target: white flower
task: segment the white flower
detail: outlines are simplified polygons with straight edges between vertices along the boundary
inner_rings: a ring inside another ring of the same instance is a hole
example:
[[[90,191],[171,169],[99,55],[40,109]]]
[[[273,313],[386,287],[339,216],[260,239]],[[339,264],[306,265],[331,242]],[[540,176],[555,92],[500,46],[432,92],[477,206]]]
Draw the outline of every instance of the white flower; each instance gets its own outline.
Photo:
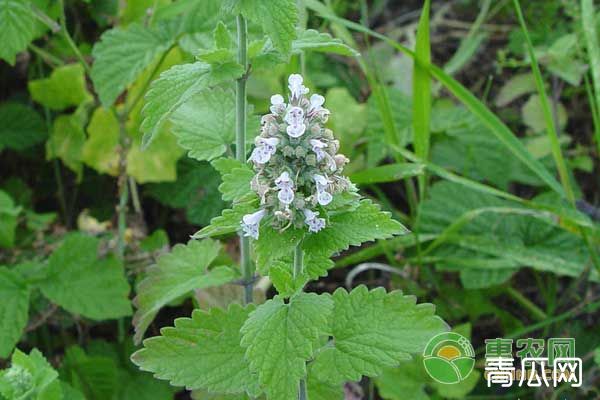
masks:
[[[317,139],[311,139],[309,142],[312,147],[312,151],[316,154],[317,161],[321,161],[325,156],[326,154],[324,150],[323,149],[327,147],[327,144]]]
[[[267,138],[257,137],[256,142],[256,146],[251,155],[250,160],[255,162],[259,164],[263,164],[269,161],[271,157],[276,151],[276,147],[280,140],[276,138]]]
[[[288,205],[292,203],[294,199],[293,183],[291,180],[287,171],[285,171],[275,180],[275,184],[279,190],[278,194],[278,198],[283,204]]]
[[[329,193],[323,190],[324,191],[319,191],[317,194],[317,200],[319,204],[325,206],[329,204],[333,199],[332,195]]]
[[[316,174],[312,176],[315,182],[317,191],[317,199],[318,203],[324,206],[329,204],[333,200],[332,195],[328,192],[326,190],[330,181],[323,175]]]
[[[297,74],[291,74],[288,79],[288,86],[291,93],[291,99],[298,99],[305,94],[309,93],[309,89],[303,85],[303,79],[301,75]]]
[[[319,174],[315,174],[314,176],[313,174],[313,179],[317,186],[317,189],[320,190],[324,190],[330,182],[325,176]]]
[[[304,121],[304,112],[302,108],[295,106],[294,106],[289,109],[284,119],[289,125],[298,125],[303,123]]]
[[[319,212],[314,212],[308,209],[304,209],[303,212],[305,216],[305,223],[309,226],[309,231],[315,233],[321,231],[325,226],[325,218],[318,218]]]
[[[274,94],[276,95],[271,96],[271,102],[270,111],[275,114],[277,114],[282,113],[285,109],[286,105],[285,105],[283,96],[279,94]]]
[[[310,98],[310,103],[309,112],[315,112],[321,110],[323,105],[325,101],[324,97],[318,94],[312,94]]]
[[[293,125],[288,125],[286,129],[287,134],[291,137],[293,138],[297,138],[301,136],[305,133],[306,127],[306,125],[302,123],[303,124]]]
[[[244,236],[254,238],[255,240],[258,239],[259,233],[259,226],[260,222],[267,212],[263,209],[258,211],[251,214],[247,214],[243,216],[241,224]]]

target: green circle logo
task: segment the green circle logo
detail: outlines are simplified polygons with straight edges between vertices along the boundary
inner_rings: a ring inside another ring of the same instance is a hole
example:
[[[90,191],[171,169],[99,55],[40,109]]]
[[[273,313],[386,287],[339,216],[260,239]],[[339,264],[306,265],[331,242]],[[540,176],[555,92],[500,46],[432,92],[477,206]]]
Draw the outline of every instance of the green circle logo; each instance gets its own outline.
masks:
[[[435,381],[446,384],[451,384],[458,383],[466,379],[473,370],[475,362],[475,355],[473,347],[467,338],[461,335],[453,332],[444,332],[433,337],[428,343],[423,353],[425,369],[428,373]]]

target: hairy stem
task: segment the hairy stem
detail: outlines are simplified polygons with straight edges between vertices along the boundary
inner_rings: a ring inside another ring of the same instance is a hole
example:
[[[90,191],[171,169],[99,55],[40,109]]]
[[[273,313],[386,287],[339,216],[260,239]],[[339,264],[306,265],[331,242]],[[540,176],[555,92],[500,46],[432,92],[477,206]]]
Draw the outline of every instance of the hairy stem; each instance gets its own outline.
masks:
[[[294,279],[301,275],[303,272],[304,267],[303,256],[303,252],[301,246],[299,242],[294,251],[294,256],[293,273]],[[299,384],[298,400],[308,400],[308,397],[306,387],[306,380],[302,379]]]
[[[246,161],[246,93],[246,73],[236,81],[236,159],[244,164]],[[244,287],[244,304],[252,303],[253,299],[253,277],[254,273],[250,258],[250,251],[249,238],[240,234],[240,265],[243,277]],[[241,15],[237,15],[238,63],[242,65],[245,71],[247,71],[247,24],[245,18]]]

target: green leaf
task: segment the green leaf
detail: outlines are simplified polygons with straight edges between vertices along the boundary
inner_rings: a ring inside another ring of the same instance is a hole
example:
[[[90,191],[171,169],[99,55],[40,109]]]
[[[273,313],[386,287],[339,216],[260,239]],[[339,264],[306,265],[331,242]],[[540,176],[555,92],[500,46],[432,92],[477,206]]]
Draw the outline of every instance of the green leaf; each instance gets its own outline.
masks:
[[[143,337],[145,331],[160,309],[170,302],[196,289],[220,285],[231,281],[236,275],[234,271],[227,267],[219,267],[208,270],[209,266],[217,256],[221,248],[220,243],[208,239],[203,241],[190,241],[187,245],[179,244],[174,247],[171,252],[160,256],[156,264],[149,268],[146,276],[137,287],[137,295],[133,302],[137,308],[133,321],[135,331],[134,342],[139,343]]]
[[[384,400],[402,400],[409,398],[412,400],[428,400],[430,399],[425,390],[426,384],[429,379],[424,370],[422,364],[422,360],[420,357],[415,360],[401,363],[397,368],[385,368],[382,374],[375,379],[375,384],[379,393]]]
[[[58,67],[53,70],[49,78],[28,81],[28,88],[33,100],[53,110],[63,110],[72,107],[76,107],[84,103],[93,101],[93,96],[87,91],[84,68],[78,63]]]
[[[311,375],[309,370],[309,374],[307,382],[307,388],[308,394],[307,398],[311,400],[345,400],[345,393],[344,388],[342,384],[334,385],[318,380],[318,378]]]
[[[0,358],[6,358],[12,351],[14,347],[19,340],[28,321],[29,301],[30,290],[24,279],[16,272],[5,267],[0,267],[0,296],[3,300],[0,303],[0,316],[1,314],[4,328],[0,332]]]
[[[381,211],[379,206],[373,203],[369,200],[362,200],[357,208],[354,210],[331,216],[326,228],[315,234],[310,234],[305,237],[303,244],[304,251],[325,254],[329,256],[335,253],[349,248],[349,246],[358,246],[364,242],[390,238],[395,235],[404,234],[409,231],[400,223],[392,219],[390,213]]]
[[[80,314],[88,318],[97,320],[123,317],[131,314],[131,308],[128,297],[129,291],[129,286],[125,277],[122,264],[118,259],[110,255],[103,259],[97,259],[98,249],[100,243],[98,239],[80,234],[71,234],[63,242],[51,255],[48,262],[48,276],[46,280],[40,283],[40,288],[45,296],[71,313]]]
[[[118,372],[116,363],[110,357],[102,356],[88,356],[80,346],[72,346],[66,350],[65,357],[60,369],[61,377],[71,384],[73,388],[79,391],[84,395],[86,399],[111,399],[115,395],[118,382]]]
[[[333,383],[341,383],[348,380],[359,381],[362,375],[374,377],[382,373],[383,367],[397,366],[399,362],[410,358],[410,354],[421,352],[429,340],[438,333],[447,330],[447,326],[443,320],[434,315],[434,306],[430,304],[416,304],[415,296],[404,296],[399,290],[387,294],[382,287],[371,291],[364,286],[359,286],[349,293],[343,289],[337,289],[333,295],[334,307],[330,319],[330,327],[334,343],[325,347],[318,354],[312,367],[315,374],[322,380]]]
[[[258,374],[260,383],[264,386],[269,400],[286,400],[296,398],[300,379],[306,377],[306,363],[314,354],[314,344],[319,337],[327,332],[327,322],[333,306],[330,296],[302,293],[291,298],[287,304],[280,298],[271,299],[257,308],[252,312],[242,328],[242,346],[246,347],[246,358],[250,364],[250,369]]]
[[[472,264],[449,262],[449,258],[470,259],[490,258],[485,265],[486,269],[513,269],[520,266],[527,266],[561,275],[578,276],[590,259],[590,254],[581,238],[562,228],[550,213],[529,209],[517,203],[497,198],[489,194],[484,194],[455,183],[441,182],[432,186],[430,192],[431,198],[422,202],[418,230],[422,233],[437,233],[438,237],[434,254],[441,255],[446,259],[445,266],[456,264],[456,269],[473,268],[481,268],[481,261]],[[540,204],[553,204],[541,197],[533,200]],[[591,272],[591,279],[598,280],[598,274],[595,270]],[[466,255],[461,249],[469,250]]]
[[[297,39],[292,42],[292,53],[301,53],[304,51],[313,51],[336,54],[347,56],[357,57],[360,55],[356,50],[345,44],[340,39],[334,38],[328,33],[321,33],[313,29],[307,29],[302,32]]]
[[[88,137],[82,149],[82,161],[99,172],[117,176],[119,167],[119,155],[117,147],[119,146],[119,122],[113,112],[103,107],[99,107],[94,112],[87,128]]]
[[[423,164],[404,163],[398,164],[391,164],[370,168],[351,174],[349,178],[354,184],[369,184],[398,181],[410,177],[422,175],[425,167]]]
[[[161,329],[161,336],[151,338],[144,340],[144,348],[133,354],[131,360],[143,370],[152,372],[156,378],[167,380],[174,386],[184,386],[189,390],[205,389],[212,392],[227,393],[244,393],[258,394],[258,383],[255,375],[250,372],[248,363],[244,358],[244,350],[240,345],[241,336],[240,329],[255,306],[250,304],[244,308],[238,305],[231,305],[227,311],[215,307],[208,312],[195,310],[190,318],[179,318],[175,320],[175,326]]]
[[[92,68],[91,77],[101,102],[107,108],[111,106],[127,86],[133,83],[140,73],[147,67],[160,55],[164,53],[173,45],[176,34],[174,24],[159,23],[156,27],[149,28],[139,24],[132,24],[126,30],[119,28],[114,28],[105,32],[94,46],[92,53],[95,60]]]
[[[61,384],[57,378],[58,374],[52,367],[44,357],[40,351],[34,348],[28,355],[16,349],[11,360],[11,367],[0,372],[0,394],[7,399],[24,400],[62,400]]]
[[[223,21],[219,21],[213,32],[214,43],[216,48],[223,49],[229,49],[234,48],[234,44],[233,39],[226,26]]]
[[[230,6],[233,5],[234,12],[240,13],[250,20],[260,25],[265,33],[269,36],[277,50],[285,55],[289,54],[292,47],[292,42],[296,37],[296,27],[298,23],[298,15],[297,6],[295,0],[280,0],[275,2],[270,0],[245,0],[233,1],[229,0]]]
[[[0,42],[3,44],[0,47],[0,59],[7,61],[10,65],[14,65],[16,56],[19,52],[24,51],[35,36],[35,26],[36,21],[28,3],[22,1],[8,0],[0,0]]]
[[[49,139],[46,143],[46,155],[47,161],[56,158],[61,159],[64,163],[80,177],[82,172],[82,153],[86,138],[81,117],[76,114],[70,115],[60,115],[54,120],[52,130]]]
[[[4,147],[19,151],[26,149],[43,141],[47,135],[46,128],[43,120],[39,114],[31,108],[19,103],[13,102],[7,102],[0,105],[0,150]]]
[[[415,153],[418,157],[424,160],[429,160],[430,144],[430,127],[431,105],[431,78],[427,70],[431,60],[431,55],[429,31],[430,0],[425,0],[417,29],[417,33],[415,49],[415,56],[413,68],[413,138]],[[426,187],[426,176],[422,175],[418,177],[420,198],[424,198]]]
[[[192,237],[195,239],[199,239],[230,234],[241,230],[240,224],[243,216],[257,210],[258,204],[258,200],[255,196],[252,200],[235,203],[232,209],[223,210],[221,215],[212,219],[209,226],[207,226],[195,233]]]
[[[519,74],[512,77],[502,86],[494,102],[497,107],[502,107],[506,106],[518,98],[526,94],[533,93],[536,89],[534,77],[532,73],[525,73],[523,74]]]
[[[219,187],[219,191],[223,194],[222,198],[226,201],[233,201],[235,202],[239,199],[245,196],[253,194],[250,184],[252,179],[255,175],[253,170],[247,165],[243,164],[240,168],[235,168],[228,173],[222,176],[223,183]]]
[[[200,62],[189,64],[177,65],[162,73],[159,78],[153,81],[145,97],[146,103],[142,111],[144,118],[141,128],[144,133],[144,137],[142,141],[143,146],[147,146],[154,138],[165,120],[169,118],[171,114],[195,95],[212,86],[236,79],[244,73],[242,66],[236,63],[231,63],[215,66]]]
[[[175,208],[185,209],[187,220],[193,224],[205,226],[209,225],[211,219],[219,215],[226,206],[217,188],[221,181],[218,173],[206,162],[199,162],[183,156],[177,163],[177,180],[174,182],[146,185],[146,191],[164,205]]]
[[[326,107],[332,112],[328,122],[329,127],[340,137],[341,148],[341,152],[351,155],[351,150],[365,129],[367,124],[367,109],[365,104],[359,104],[346,88],[339,87],[328,90],[326,97]]]
[[[224,154],[235,143],[235,95],[232,90],[219,88],[206,90],[194,96],[188,101],[180,106],[172,115],[170,119],[173,125],[172,132],[178,138],[177,143],[188,152],[188,156],[198,160],[211,160]],[[259,127],[258,117],[249,114],[247,120],[247,132],[257,132]]]
[[[0,247],[9,248],[14,245],[16,228],[18,223],[18,216],[22,208],[16,206],[12,198],[6,193],[0,190]]]

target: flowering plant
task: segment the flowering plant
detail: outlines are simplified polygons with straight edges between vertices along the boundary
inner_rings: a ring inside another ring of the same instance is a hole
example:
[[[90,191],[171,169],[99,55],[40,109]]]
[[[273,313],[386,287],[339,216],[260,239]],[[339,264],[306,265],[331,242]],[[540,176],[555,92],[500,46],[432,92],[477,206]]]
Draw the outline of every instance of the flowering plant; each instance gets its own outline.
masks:
[[[303,85],[302,75],[292,74],[288,80],[290,93],[288,103],[284,102],[283,96],[276,94],[271,97],[271,113],[263,116],[261,132],[255,141],[256,145],[250,157],[256,173],[251,182],[251,188],[260,197],[260,209],[242,218],[241,225],[245,235],[258,239],[260,221],[267,216],[271,220],[271,225],[280,232],[291,226],[299,228],[306,224],[309,232],[317,233],[326,226],[326,219],[320,216],[326,214],[326,208],[332,201],[335,194],[354,188],[346,177],[341,174],[348,160],[343,154],[337,154],[340,142],[334,138],[332,131],[322,126],[327,122],[330,112],[323,106],[325,98],[318,94],[314,94],[307,100],[306,95],[310,90]]]

